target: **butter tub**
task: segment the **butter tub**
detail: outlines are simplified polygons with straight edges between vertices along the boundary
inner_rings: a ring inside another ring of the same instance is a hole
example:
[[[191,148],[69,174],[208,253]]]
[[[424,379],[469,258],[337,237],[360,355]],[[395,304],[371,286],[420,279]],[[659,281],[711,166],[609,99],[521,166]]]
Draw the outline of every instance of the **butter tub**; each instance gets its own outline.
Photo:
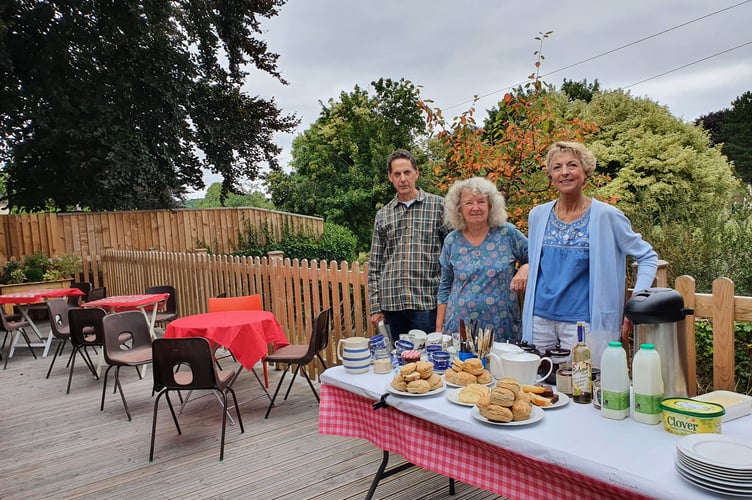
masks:
[[[717,390],[701,395],[695,396],[693,399],[700,401],[710,402],[722,405],[726,411],[725,415],[723,416],[722,421],[725,422],[748,415],[752,412],[752,397],[747,395],[724,390]]]
[[[699,401],[687,398],[666,398],[659,405],[663,414],[664,428],[669,432],[680,435],[685,435],[705,433],[721,433],[722,420],[725,410],[722,405],[710,402]]]

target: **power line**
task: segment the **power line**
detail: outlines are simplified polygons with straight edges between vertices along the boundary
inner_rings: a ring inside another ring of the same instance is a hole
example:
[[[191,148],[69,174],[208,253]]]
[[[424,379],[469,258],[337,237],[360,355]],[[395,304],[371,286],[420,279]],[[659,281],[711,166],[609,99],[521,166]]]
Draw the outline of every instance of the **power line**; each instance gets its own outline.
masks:
[[[748,45],[752,44],[752,41],[741,44],[735,47],[730,48],[709,56],[700,59],[683,65],[651,77],[642,80],[624,87],[620,87],[623,89],[626,89],[666,75],[693,65],[710,59],[715,57],[732,51]]]
[[[540,78],[546,77],[599,58],[608,55],[651,39],[707,18],[751,2],[752,0],[744,0],[744,1],[699,17],[634,41],[606,51],[541,75]],[[722,54],[739,48],[748,44],[746,43],[741,45],[718,53],[657,75],[631,85],[634,86],[684,68]],[[528,80],[476,97],[472,100],[465,101],[445,108],[447,110],[477,101],[486,97],[526,84]]]

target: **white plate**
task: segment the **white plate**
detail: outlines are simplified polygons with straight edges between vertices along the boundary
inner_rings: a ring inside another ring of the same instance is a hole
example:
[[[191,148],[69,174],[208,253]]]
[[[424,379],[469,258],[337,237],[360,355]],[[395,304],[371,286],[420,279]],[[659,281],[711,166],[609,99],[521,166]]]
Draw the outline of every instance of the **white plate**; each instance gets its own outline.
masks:
[[[539,407],[533,405],[531,415],[527,420],[507,422],[498,422],[492,421],[481,415],[478,408],[476,407],[471,410],[472,417],[482,422],[487,423],[492,425],[512,427],[517,426],[522,426],[532,424],[541,420],[544,416],[543,410]]]
[[[752,471],[752,443],[743,441],[732,437],[719,434],[695,434],[684,437],[678,441],[677,447],[685,456],[707,464],[736,471]]]
[[[457,388],[463,388],[467,386],[458,385],[447,380],[445,375],[442,375],[442,379],[447,386]],[[486,384],[482,384],[480,385],[492,386],[495,384],[495,380],[492,380],[492,381]]]
[[[541,406],[542,409],[547,410],[563,407],[569,403],[570,399],[566,394],[559,392],[555,392],[558,396],[557,402],[549,406]]]
[[[675,463],[675,467],[680,476],[697,486],[708,491],[725,495],[738,496],[749,498],[752,494],[752,489],[741,489],[730,486],[720,486],[704,479],[696,475],[689,471],[683,466],[677,462]]]
[[[459,400],[459,394],[462,389],[454,389],[447,392],[446,397],[450,402],[463,406],[474,407],[476,403],[470,403]]]
[[[446,389],[446,385],[444,384],[440,387],[436,389],[423,393],[413,393],[400,391],[391,386],[391,382],[386,384],[386,388],[390,393],[401,396],[416,397],[421,397],[430,396],[444,392]]]

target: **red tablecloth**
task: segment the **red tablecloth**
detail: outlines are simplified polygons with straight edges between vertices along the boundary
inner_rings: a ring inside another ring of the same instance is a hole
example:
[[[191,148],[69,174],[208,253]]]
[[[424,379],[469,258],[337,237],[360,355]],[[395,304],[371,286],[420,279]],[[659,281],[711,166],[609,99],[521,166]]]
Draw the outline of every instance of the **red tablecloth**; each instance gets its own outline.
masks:
[[[123,310],[139,308],[165,301],[169,298],[169,293],[163,293],[159,294],[146,294],[126,295],[112,296],[85,303],[84,307],[97,307],[108,308],[116,310]]]
[[[32,304],[42,302],[44,299],[51,298],[73,296],[81,296],[85,294],[78,288],[60,288],[58,289],[37,289],[11,293],[0,296],[0,304]]]
[[[390,407],[373,411],[372,401],[341,388],[322,383],[319,416],[319,433],[365,439],[384,450],[398,454],[415,465],[510,498],[573,498],[598,500],[604,498],[648,498],[643,496],[588,477],[558,465],[534,459],[499,446],[492,445]],[[567,433],[573,429],[561,429]]]
[[[197,337],[204,337],[229,349],[241,365],[250,370],[268,351],[268,344],[272,343],[276,349],[289,344],[283,329],[274,315],[269,311],[248,310],[244,311],[229,311],[208,313],[188,316],[174,320],[167,325],[164,338]]]

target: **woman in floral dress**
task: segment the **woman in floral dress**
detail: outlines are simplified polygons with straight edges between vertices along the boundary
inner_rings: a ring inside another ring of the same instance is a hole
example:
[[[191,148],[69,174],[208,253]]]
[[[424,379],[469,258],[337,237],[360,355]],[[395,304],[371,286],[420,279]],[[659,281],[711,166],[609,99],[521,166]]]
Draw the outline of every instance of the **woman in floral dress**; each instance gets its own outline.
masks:
[[[445,220],[455,230],[446,237],[440,258],[441,274],[438,296],[436,330],[448,333],[458,332],[460,319],[465,321],[476,320],[480,328],[492,327],[494,331],[494,342],[517,341],[521,339],[521,316],[518,295],[524,293],[527,280],[527,238],[507,220],[504,198],[491,181],[480,177],[455,182],[445,197]]]

